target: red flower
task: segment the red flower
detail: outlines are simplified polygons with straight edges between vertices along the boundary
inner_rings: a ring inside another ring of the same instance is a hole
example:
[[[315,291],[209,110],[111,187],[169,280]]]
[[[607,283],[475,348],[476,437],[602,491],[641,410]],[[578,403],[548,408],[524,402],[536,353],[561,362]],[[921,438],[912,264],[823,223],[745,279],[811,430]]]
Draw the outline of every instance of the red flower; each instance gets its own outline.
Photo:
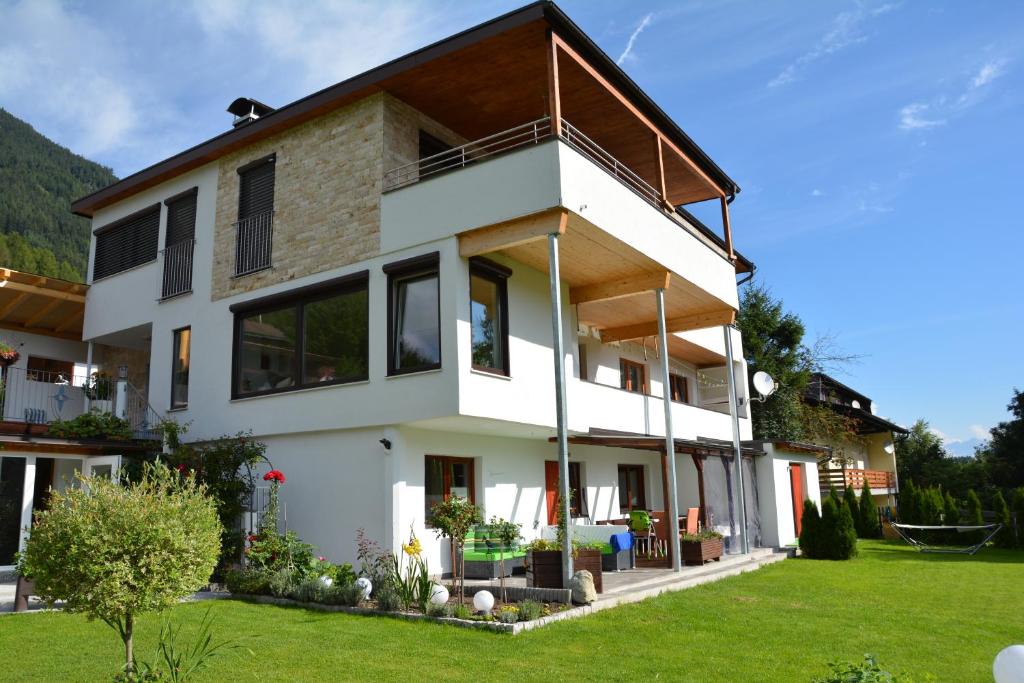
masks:
[[[286,481],[284,474],[280,471],[275,469],[268,472],[263,477],[264,481],[276,481],[282,484]]]
[[[182,463],[182,464],[177,465],[177,471],[180,473],[184,473],[188,470],[187,469],[186,465]]]

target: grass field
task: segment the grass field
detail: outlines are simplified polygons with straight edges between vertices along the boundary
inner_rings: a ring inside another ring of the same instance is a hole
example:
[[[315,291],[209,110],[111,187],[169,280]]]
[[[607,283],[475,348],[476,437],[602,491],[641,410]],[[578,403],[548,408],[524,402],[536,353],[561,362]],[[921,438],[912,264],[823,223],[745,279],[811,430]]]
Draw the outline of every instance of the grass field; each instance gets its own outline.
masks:
[[[236,650],[216,659],[200,678],[209,681],[463,680],[474,681],[509,680],[805,681],[825,672],[829,660],[856,660],[872,652],[888,670],[933,674],[938,681],[989,681],[994,654],[1011,643],[1024,643],[1024,553],[986,549],[976,556],[924,555],[899,544],[862,541],[860,557],[847,563],[793,559],[744,575],[514,636],[466,630],[447,626],[226,601],[181,605],[172,617],[193,626],[212,608],[217,636],[236,638],[255,654]],[[0,616],[0,681],[104,681],[119,669],[120,641],[108,627],[74,615],[40,613]],[[160,616],[143,616],[135,650],[144,657],[151,655]]]

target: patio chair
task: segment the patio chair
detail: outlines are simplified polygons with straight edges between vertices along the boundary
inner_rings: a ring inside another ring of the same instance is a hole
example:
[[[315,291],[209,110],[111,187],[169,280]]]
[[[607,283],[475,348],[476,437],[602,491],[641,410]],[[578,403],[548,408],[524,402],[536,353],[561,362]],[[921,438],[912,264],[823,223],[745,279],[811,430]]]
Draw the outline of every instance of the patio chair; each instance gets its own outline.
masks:
[[[638,550],[642,543],[646,548],[648,559],[657,555],[658,545],[658,538],[650,514],[644,510],[632,510],[629,514],[629,527],[632,534]]]
[[[683,532],[687,534],[697,534],[699,531],[699,508],[693,507],[687,509],[685,528],[684,528]]]

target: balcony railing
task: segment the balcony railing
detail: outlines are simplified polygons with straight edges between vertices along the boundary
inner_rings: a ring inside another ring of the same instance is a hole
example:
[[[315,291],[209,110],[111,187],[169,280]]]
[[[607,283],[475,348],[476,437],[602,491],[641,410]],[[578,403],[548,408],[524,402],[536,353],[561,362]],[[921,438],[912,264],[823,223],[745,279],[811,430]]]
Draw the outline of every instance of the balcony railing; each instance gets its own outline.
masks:
[[[819,481],[821,491],[826,493],[833,487],[840,491],[850,486],[859,492],[866,481],[870,489],[877,489],[896,490],[895,472],[847,468],[827,469],[821,468],[819,472]]]
[[[652,186],[568,122],[562,119],[562,139],[596,163],[647,200],[658,206],[660,198],[659,192]]]
[[[161,292],[161,298],[166,299],[192,291],[193,260],[195,240],[191,239],[169,246],[163,250],[163,276]]]
[[[271,267],[274,210],[271,210],[236,222],[234,225],[236,232],[235,265],[234,275],[238,277],[266,269]]]

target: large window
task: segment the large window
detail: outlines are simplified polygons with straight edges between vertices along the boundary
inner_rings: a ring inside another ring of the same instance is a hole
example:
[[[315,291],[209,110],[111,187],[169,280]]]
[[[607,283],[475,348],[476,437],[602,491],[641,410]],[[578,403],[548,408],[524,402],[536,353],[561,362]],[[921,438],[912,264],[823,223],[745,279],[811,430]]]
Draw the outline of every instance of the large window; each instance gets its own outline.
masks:
[[[157,204],[132,215],[108,225],[98,228],[94,234],[96,239],[93,269],[93,281],[98,280],[155,260],[157,258],[161,207]]]
[[[236,317],[233,393],[235,397],[263,394],[335,383],[365,380],[368,376],[368,272],[364,272],[259,300],[233,306]]]
[[[472,458],[467,458],[426,455],[425,460],[425,519],[429,525],[432,515],[433,506],[453,496],[467,499],[475,504],[474,464]]]
[[[646,367],[640,363],[625,359],[620,359],[620,388],[630,392],[643,394],[647,393],[646,376]]]
[[[27,380],[52,383],[73,383],[74,377],[74,363],[70,361],[55,360],[36,356],[29,356],[27,362]]]
[[[173,331],[172,379],[171,408],[176,409],[186,408],[188,403],[190,356],[191,329],[187,327]]]
[[[511,271],[493,262],[483,259],[471,259],[470,266],[471,347],[473,369],[509,376],[508,339],[507,284]]]
[[[388,324],[388,374],[392,375],[441,368],[439,289],[439,254],[435,253],[387,265],[383,269],[389,276]]]
[[[647,509],[644,481],[644,469],[642,465],[618,465],[618,491],[620,512],[625,513],[635,509]]]

